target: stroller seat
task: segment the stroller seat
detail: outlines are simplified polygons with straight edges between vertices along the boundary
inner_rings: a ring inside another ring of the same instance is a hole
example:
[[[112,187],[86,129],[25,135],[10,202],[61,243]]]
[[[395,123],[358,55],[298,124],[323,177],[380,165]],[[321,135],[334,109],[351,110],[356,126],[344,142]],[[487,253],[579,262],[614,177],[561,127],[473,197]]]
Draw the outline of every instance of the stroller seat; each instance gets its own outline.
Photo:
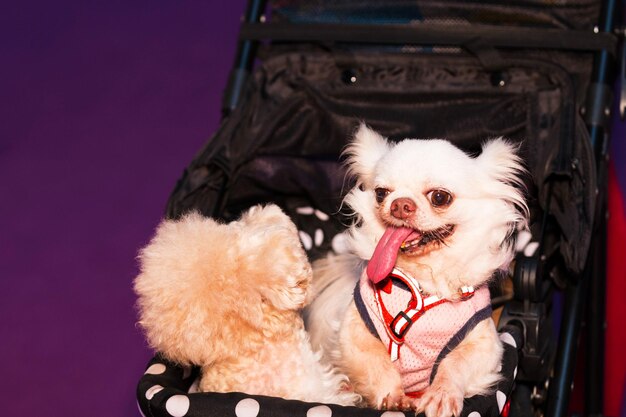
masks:
[[[137,390],[141,413],[147,417],[175,416],[198,417],[218,417],[235,415],[239,417],[290,416],[294,417],[331,416],[356,417],[393,417],[389,412],[357,407],[349,407],[330,404],[308,403],[300,401],[241,393],[198,393],[192,386],[198,374],[198,369],[188,370],[157,355],[148,364],[146,372],[140,379]],[[465,400],[462,416],[496,416],[507,411],[509,394],[512,390],[517,367],[517,359],[518,353],[515,340],[510,333],[500,333],[505,346],[503,365],[501,370],[502,380],[497,386],[492,395],[471,397]],[[398,416],[405,415],[409,417],[416,416],[413,412],[395,412]]]
[[[603,118],[590,119],[579,111],[588,105],[587,93],[595,87],[594,52],[606,52],[616,45],[610,36],[584,43],[579,50],[571,42],[581,38],[563,36],[564,49],[556,46],[525,48],[489,44],[474,38],[460,46],[374,44],[345,36],[340,42],[313,41],[315,19],[340,24],[366,21],[361,9],[386,17],[385,23],[406,23],[407,16],[439,22],[430,28],[453,27],[461,20],[470,29],[479,23],[478,32],[455,32],[456,40],[477,33],[490,33],[483,20],[490,17],[515,27],[532,21],[538,30],[583,31],[601,16],[598,2],[580,0],[569,8],[557,3],[553,7],[521,4],[515,9],[494,5],[459,5],[445,10],[435,2],[396,2],[384,11],[345,0],[304,2],[285,0],[272,3],[273,19],[265,31],[257,21],[263,8],[252,1],[242,31],[242,45],[258,47],[258,40],[269,37],[274,41],[260,46],[257,66],[238,60],[225,96],[225,115],[222,125],[186,169],[168,201],[167,216],[175,219],[192,210],[227,221],[235,220],[242,211],[255,204],[275,202],[295,221],[305,248],[311,260],[342,249],[342,234],[348,222],[340,201],[352,184],[347,179],[341,153],[358,124],[363,121],[392,140],[408,138],[446,138],[470,154],[478,153],[483,140],[503,136],[517,143],[531,175],[528,179],[532,250],[521,251],[511,272],[513,293],[499,298],[505,306],[499,322],[505,347],[501,382],[492,395],[466,399],[463,416],[480,417],[507,415],[507,403],[515,386],[510,415],[529,415],[539,408],[561,416],[567,399],[558,391],[558,400],[551,400],[544,390],[557,369],[556,386],[572,378],[555,363],[556,346],[552,315],[568,317],[569,301],[564,306],[553,303],[553,294],[578,288],[589,268],[588,256],[602,199],[602,167],[590,123],[598,127]],[[156,354],[141,379],[136,393],[144,416],[171,416],[167,406],[181,401],[186,416],[233,415],[244,417],[260,415],[380,416],[385,412],[369,409],[316,404],[236,393],[188,393],[195,375]],[[454,18],[439,24],[442,13],[453,13]],[[300,42],[289,42],[289,27]],[[406,11],[418,9],[419,18]],[[337,36],[336,26],[329,32]]]

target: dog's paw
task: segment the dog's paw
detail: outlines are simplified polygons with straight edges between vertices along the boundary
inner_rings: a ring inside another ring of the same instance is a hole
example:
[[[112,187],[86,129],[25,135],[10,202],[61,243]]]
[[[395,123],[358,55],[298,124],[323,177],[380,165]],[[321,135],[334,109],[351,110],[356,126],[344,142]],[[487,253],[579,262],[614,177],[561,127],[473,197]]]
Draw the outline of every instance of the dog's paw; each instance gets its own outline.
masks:
[[[432,385],[426,389],[423,395],[419,399],[415,400],[414,406],[417,412],[423,411],[427,417],[450,417],[454,416],[459,417],[463,408],[463,400],[464,396],[462,391],[453,384],[444,385],[440,384],[438,385]]]
[[[413,403],[412,399],[405,395],[404,391],[400,390],[396,390],[393,392],[388,394],[376,403],[377,408],[381,410],[396,410],[405,411],[413,409]]]

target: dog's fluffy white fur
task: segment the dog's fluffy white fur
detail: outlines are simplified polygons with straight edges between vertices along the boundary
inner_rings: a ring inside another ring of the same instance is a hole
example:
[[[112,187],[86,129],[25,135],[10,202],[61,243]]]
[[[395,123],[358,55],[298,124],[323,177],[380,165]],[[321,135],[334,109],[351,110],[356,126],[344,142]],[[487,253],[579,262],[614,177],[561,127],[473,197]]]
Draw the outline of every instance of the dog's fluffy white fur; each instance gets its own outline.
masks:
[[[353,404],[359,397],[345,390],[345,377],[338,374],[329,366],[320,364],[320,355],[313,351],[300,314],[306,300],[311,278],[311,268],[298,238],[296,227],[276,205],[254,206],[237,221],[224,224],[192,212],[179,220],[166,220],[160,224],[153,239],[140,253],[141,273],[136,277],[134,288],[138,296],[140,323],[151,347],[162,353],[168,359],[186,366],[197,365],[202,368],[199,390],[222,392],[237,391],[306,401]]]
[[[500,138],[484,143],[480,156],[472,157],[445,140],[404,140],[394,144],[362,124],[347,150],[349,171],[356,177],[356,185],[345,198],[345,202],[354,212],[354,224],[349,231],[350,253],[330,256],[313,264],[315,299],[307,310],[307,325],[314,347],[323,348],[327,360],[348,376],[355,391],[362,395],[367,405],[380,408],[410,408],[426,412],[427,417],[447,417],[460,414],[464,397],[488,393],[497,379],[503,350],[492,320],[485,320],[478,324],[457,347],[440,362],[436,376],[421,398],[413,401],[404,395],[399,375],[382,343],[368,332],[356,309],[353,298],[353,290],[382,235],[388,227],[408,227],[420,233],[449,229],[452,233],[408,251],[398,251],[396,264],[417,279],[425,293],[458,302],[460,287],[485,285],[498,269],[507,269],[514,255],[513,238],[516,231],[527,227],[528,209],[524,198],[523,167],[514,145]],[[413,209],[401,216],[392,214],[394,201],[407,201]]]

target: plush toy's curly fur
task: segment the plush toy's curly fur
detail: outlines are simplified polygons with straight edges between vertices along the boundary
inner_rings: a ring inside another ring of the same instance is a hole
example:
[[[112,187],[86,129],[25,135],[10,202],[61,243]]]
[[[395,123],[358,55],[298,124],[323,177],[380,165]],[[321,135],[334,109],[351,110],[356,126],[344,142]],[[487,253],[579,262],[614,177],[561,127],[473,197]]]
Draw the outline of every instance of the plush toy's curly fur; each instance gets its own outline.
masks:
[[[319,364],[319,355],[312,351],[300,314],[306,300],[311,277],[311,269],[300,243],[295,226],[276,205],[253,207],[237,221],[226,225],[192,212],[179,220],[166,220],[161,223],[154,238],[140,253],[141,272],[136,278],[134,287],[137,294],[140,320],[150,346],[171,360],[184,365],[199,365],[202,369],[199,390],[221,392],[236,391],[310,401],[352,404],[359,397],[344,390],[344,377]]]

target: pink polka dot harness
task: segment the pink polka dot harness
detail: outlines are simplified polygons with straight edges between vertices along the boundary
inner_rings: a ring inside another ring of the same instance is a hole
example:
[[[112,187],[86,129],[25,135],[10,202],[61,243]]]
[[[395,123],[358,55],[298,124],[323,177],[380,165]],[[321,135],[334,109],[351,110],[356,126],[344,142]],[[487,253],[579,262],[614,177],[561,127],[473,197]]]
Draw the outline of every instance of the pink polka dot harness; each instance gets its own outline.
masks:
[[[453,302],[434,296],[425,296],[416,280],[398,268],[394,268],[387,279],[375,284],[363,273],[354,293],[355,303],[362,319],[372,334],[377,337],[387,346],[391,359],[401,374],[404,389],[408,396],[418,396],[432,381],[436,373],[438,365],[448,352],[455,348],[477,324],[491,316],[491,310],[489,290],[484,286],[475,290],[471,287],[463,287],[459,290],[461,294],[461,301]]]

